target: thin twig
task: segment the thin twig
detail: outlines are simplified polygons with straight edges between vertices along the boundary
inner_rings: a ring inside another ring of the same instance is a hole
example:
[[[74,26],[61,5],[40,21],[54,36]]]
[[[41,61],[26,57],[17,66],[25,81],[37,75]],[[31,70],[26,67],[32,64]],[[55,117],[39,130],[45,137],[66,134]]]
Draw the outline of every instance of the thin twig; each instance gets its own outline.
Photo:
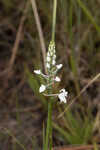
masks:
[[[26,14],[29,6],[29,2],[27,2],[24,10],[23,15],[21,18],[21,19],[18,30],[15,41],[12,51],[12,55],[9,63],[9,68],[11,69],[12,68],[15,61],[15,60],[19,46],[21,38],[23,27],[26,17]]]
[[[46,51],[45,42],[42,29],[39,16],[38,14],[36,2],[35,0],[31,0],[32,8],[33,10],[36,23],[39,36],[41,47],[43,59],[43,63],[45,71],[46,73],[45,61],[46,63]]]
[[[5,128],[3,128],[9,136],[11,136],[16,142],[23,150],[26,150],[25,146],[22,144],[20,142],[11,132],[9,129]]]
[[[12,69],[15,61],[19,46],[21,39],[22,32],[24,23],[26,18],[26,14],[29,6],[29,2],[27,2],[24,9],[23,16],[21,18],[17,33],[13,48],[12,49],[12,54],[9,62],[8,65],[7,69],[5,69],[2,73],[1,71],[0,76],[3,76],[9,73],[9,71],[10,73]]]
[[[91,86],[91,84],[92,84],[100,77],[100,73],[96,75],[84,88],[80,91],[79,95],[78,95],[73,99],[72,100],[70,104],[68,106],[58,117],[58,119],[61,118],[68,109],[70,107],[71,107],[72,104],[84,93],[89,86]]]

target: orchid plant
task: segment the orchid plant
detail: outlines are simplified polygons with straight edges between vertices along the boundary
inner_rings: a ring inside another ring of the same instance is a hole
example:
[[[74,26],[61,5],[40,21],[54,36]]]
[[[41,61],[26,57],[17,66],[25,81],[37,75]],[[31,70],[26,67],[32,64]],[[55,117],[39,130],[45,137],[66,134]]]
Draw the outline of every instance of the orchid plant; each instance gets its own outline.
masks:
[[[55,94],[54,93],[50,93],[49,90],[54,83],[56,82],[60,82],[62,80],[57,76],[56,75],[59,69],[61,69],[63,65],[61,64],[56,65],[56,55],[55,46],[55,42],[51,41],[49,45],[46,59],[46,65],[47,75],[44,74],[40,71],[42,70],[34,70],[34,73],[39,75],[44,78],[46,82],[45,84],[41,84],[40,89],[39,87],[39,92],[44,94],[46,96],[51,96],[58,97],[60,101],[61,102],[67,103],[65,102],[67,102],[67,98],[66,100],[68,93],[65,89],[63,89],[59,90],[59,92]]]
[[[57,4],[57,0],[53,0],[53,12],[52,29],[52,35],[50,43],[48,47],[48,51],[47,52],[45,66],[46,70],[46,74],[42,73],[43,72],[39,69],[40,70],[34,70],[34,73],[40,76],[44,79],[45,83],[42,83],[39,89],[39,93],[43,94],[44,96],[48,96],[51,98],[48,101],[48,114],[47,121],[46,134],[44,139],[43,150],[52,150],[52,113],[53,107],[54,97],[58,97],[60,101],[61,102],[66,103],[67,101],[68,92],[63,88],[64,89],[60,89],[58,93],[54,93],[53,91],[54,83],[56,82],[60,82],[61,80],[57,75],[58,71],[62,68],[63,65],[62,64],[58,64],[57,66],[56,62],[56,58],[55,41],[54,43],[55,39],[55,33],[56,17],[56,12]]]

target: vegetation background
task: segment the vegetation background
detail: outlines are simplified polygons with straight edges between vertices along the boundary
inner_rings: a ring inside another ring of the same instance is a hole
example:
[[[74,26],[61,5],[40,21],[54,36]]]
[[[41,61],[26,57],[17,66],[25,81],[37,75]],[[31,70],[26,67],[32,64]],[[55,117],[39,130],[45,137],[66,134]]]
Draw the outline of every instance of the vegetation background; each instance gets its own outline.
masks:
[[[68,103],[64,104],[55,103],[53,114],[53,146],[60,150],[75,149],[99,149],[100,139],[100,0],[83,1],[81,0],[59,0],[57,8],[56,42],[57,62],[63,64],[63,69],[58,73],[62,79],[61,83],[55,87],[55,91],[63,87],[69,92]],[[37,92],[40,84],[40,79],[34,75],[33,70],[41,67],[44,71],[43,64],[43,52],[41,49],[39,34],[37,28],[36,19],[34,16],[34,12],[31,5],[31,1],[21,0],[0,0],[0,150],[36,150],[42,149],[43,136],[47,114],[47,103],[48,99],[42,96]],[[36,4],[44,38],[46,49],[49,43],[51,39],[52,13],[52,0],[36,0]]]

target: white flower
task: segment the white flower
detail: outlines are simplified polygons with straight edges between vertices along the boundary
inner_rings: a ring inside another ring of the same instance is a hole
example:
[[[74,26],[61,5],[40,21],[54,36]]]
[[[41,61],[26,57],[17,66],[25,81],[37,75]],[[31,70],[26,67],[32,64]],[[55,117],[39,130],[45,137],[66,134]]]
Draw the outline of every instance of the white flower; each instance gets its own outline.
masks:
[[[61,69],[63,65],[61,64],[57,65],[56,64],[57,69]]]
[[[52,65],[55,65],[56,63],[56,61],[54,59],[52,62]]]
[[[48,63],[46,63],[46,66],[49,70],[50,68],[50,64]]]
[[[51,59],[48,55],[47,58],[47,62],[50,62]]]
[[[34,70],[34,73],[39,74],[41,74],[41,70]]]
[[[42,84],[39,89],[40,94],[41,93],[45,91],[46,90],[46,86]]]
[[[57,76],[54,80],[58,82],[60,82],[61,81],[59,77]]]
[[[67,98],[68,93],[65,89],[61,89],[60,92],[60,94],[58,94],[58,98],[60,99],[60,102],[62,102],[66,103],[67,102],[66,98]]]

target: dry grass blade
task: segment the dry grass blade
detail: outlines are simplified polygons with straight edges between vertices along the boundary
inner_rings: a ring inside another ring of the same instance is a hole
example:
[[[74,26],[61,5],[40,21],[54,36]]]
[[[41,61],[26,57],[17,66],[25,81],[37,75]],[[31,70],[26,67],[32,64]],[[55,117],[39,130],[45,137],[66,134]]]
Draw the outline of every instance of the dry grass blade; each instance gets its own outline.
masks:
[[[46,72],[45,64],[46,60],[45,61],[46,57],[46,49],[44,39],[43,33],[41,25],[40,20],[37,9],[36,1],[35,0],[31,0],[31,2],[33,10],[36,23],[39,36],[41,47],[43,59],[43,63],[45,71]]]
[[[21,144],[19,140],[11,133],[11,131],[6,128],[4,128],[5,132],[14,139],[19,146],[24,150],[26,150],[26,149],[23,144]]]
[[[15,60],[18,49],[21,38],[22,31],[24,23],[26,18],[26,14],[29,6],[29,2],[27,2],[24,10],[23,15],[20,22],[18,30],[16,37],[16,39],[12,50],[12,54],[9,64],[10,70],[12,68]]]
[[[8,65],[7,69],[5,69],[2,73],[1,71],[0,76],[3,76],[8,73],[11,72],[12,69],[15,61],[16,57],[20,42],[22,35],[21,37],[22,33],[23,27],[26,17],[26,14],[28,10],[29,6],[29,2],[27,2],[25,6],[23,14],[21,18],[17,33],[13,48],[12,49],[12,54],[9,62]]]

